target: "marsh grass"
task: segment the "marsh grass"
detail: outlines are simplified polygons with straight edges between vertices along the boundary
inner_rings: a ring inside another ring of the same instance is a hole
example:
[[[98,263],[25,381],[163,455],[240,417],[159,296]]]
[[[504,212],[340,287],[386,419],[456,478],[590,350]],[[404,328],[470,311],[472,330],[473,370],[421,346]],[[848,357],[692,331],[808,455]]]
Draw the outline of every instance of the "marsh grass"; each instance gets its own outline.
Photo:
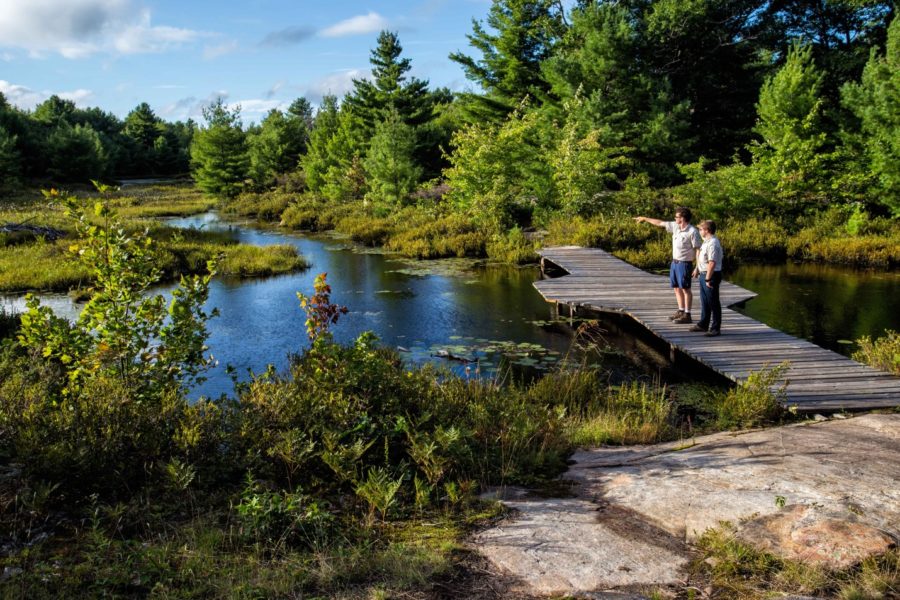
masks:
[[[734,525],[723,523],[718,527],[706,531],[695,543],[701,555],[693,564],[692,571],[708,579],[716,593],[722,597],[752,600],[778,597],[787,594],[834,598],[845,600],[875,600],[895,598],[900,594],[900,551],[893,549],[880,556],[868,558],[854,568],[836,572],[820,567],[779,558],[750,546],[736,537]]]
[[[68,250],[71,241],[66,239],[53,242],[46,242],[41,239],[34,242],[0,249],[0,292],[16,292],[30,290],[53,291],[63,291],[88,285],[91,280],[90,270],[77,262]]]
[[[309,266],[292,245],[254,247],[237,244],[228,234],[194,229],[179,229],[164,225],[155,219],[166,216],[182,216],[208,211],[214,204],[189,184],[168,184],[128,187],[121,191],[87,193],[87,203],[102,201],[112,208],[123,221],[126,229],[132,236],[146,233],[157,242],[158,266],[170,281],[179,275],[204,273],[208,260],[221,257],[219,272],[224,275],[238,277],[257,277],[297,271]],[[92,279],[88,269],[74,258],[68,248],[77,245],[72,224],[57,206],[32,198],[27,202],[21,199],[0,212],[0,222],[24,223],[57,229],[66,233],[66,237],[53,242],[31,235],[0,235],[0,292],[45,291],[67,291],[90,287]]]
[[[140,520],[141,507],[131,506],[96,505],[94,515],[118,515],[117,522],[90,518],[63,539],[39,543],[27,550],[0,558],[0,568],[9,565],[23,571],[0,581],[0,597],[27,597],[34,600],[69,597],[248,598],[304,597],[369,598],[376,594],[394,597],[428,589],[429,582],[454,570],[463,539],[473,525],[500,514],[500,503],[479,503],[457,514],[430,513],[367,531],[346,523],[342,539],[326,544],[300,549],[289,546],[274,546],[269,542],[248,541],[231,512],[199,505],[189,517],[174,518],[151,514]],[[63,553],[56,552],[58,542],[66,545]]]
[[[858,348],[853,354],[853,359],[873,367],[900,376],[900,333],[892,330],[886,330],[884,336],[874,340],[868,336],[863,336],[856,341]]]
[[[574,419],[569,426],[570,430],[569,437],[573,444],[580,446],[650,444],[673,439],[677,431],[674,425],[674,406],[667,393],[665,386],[643,382],[631,382],[606,389],[605,399],[598,404],[593,413]]]

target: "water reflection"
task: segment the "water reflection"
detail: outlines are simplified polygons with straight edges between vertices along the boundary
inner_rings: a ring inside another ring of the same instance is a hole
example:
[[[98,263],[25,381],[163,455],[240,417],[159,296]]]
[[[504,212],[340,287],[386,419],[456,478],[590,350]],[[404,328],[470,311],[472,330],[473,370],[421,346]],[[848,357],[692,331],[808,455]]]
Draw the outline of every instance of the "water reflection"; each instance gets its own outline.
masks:
[[[410,274],[410,263],[390,256],[354,251],[332,237],[297,236],[239,226],[220,221],[214,213],[170,220],[171,225],[229,232],[240,242],[257,245],[291,243],[313,264],[310,269],[300,273],[249,281],[215,278],[210,287],[208,307],[217,307],[221,315],[209,322],[209,347],[220,365],[209,373],[209,380],[192,395],[231,393],[232,384],[223,367],[233,365],[244,378],[248,369],[261,373],[270,362],[280,369],[286,368],[289,353],[296,353],[306,346],[305,316],[295,295],[298,290],[311,295],[316,274],[327,271],[334,301],[351,309],[332,330],[337,341],[349,343],[364,331],[373,330],[385,345],[415,349],[407,358],[442,362],[464,376],[466,364],[431,357],[432,349],[452,343],[454,336],[536,344],[563,353],[571,346],[568,337],[530,323],[549,316],[549,307],[531,285],[538,276],[537,269],[490,268],[469,270],[462,275],[430,274]],[[53,309],[73,317],[78,311],[65,296],[52,296]],[[167,293],[171,285],[158,290]],[[21,309],[21,298],[14,302]]]
[[[773,327],[849,356],[856,349],[855,345],[846,343],[865,335],[876,337],[882,335],[885,329],[900,330],[900,272],[876,272],[850,269],[828,265],[787,263],[783,265],[742,265],[727,277],[730,281],[758,293],[758,297],[748,302],[739,311]]]
[[[489,362],[480,372],[489,377],[500,361],[484,349],[513,349],[522,365],[569,353],[571,339],[556,328],[535,325],[549,317],[549,307],[531,285],[538,277],[537,269],[489,267],[460,269],[461,264],[471,267],[471,261],[433,261],[414,263],[387,255],[357,251],[335,237],[292,235],[222,222],[214,213],[170,220],[173,225],[229,232],[238,241],[256,245],[292,243],[313,265],[301,273],[250,281],[216,278],[211,284],[208,308],[218,307],[221,315],[209,322],[209,347],[219,364],[194,396],[230,393],[233,387],[224,365],[233,365],[244,379],[248,369],[260,373],[270,363],[284,370],[289,355],[306,347],[305,316],[299,307],[296,292],[312,293],[314,276],[325,271],[333,290],[332,300],[351,309],[332,330],[337,341],[346,343],[370,329],[387,345],[409,349],[406,360],[442,362],[464,376],[467,364],[430,356],[439,349],[469,356],[481,356]],[[839,340],[882,334],[885,328],[900,329],[900,273],[870,273],[817,265],[743,265],[728,278],[760,295],[740,310],[752,317],[784,331],[847,354],[854,350]],[[65,295],[45,295],[41,299],[59,314],[74,318],[78,309]],[[2,299],[8,309],[20,310],[24,303],[22,298]],[[545,350],[527,355],[529,344]],[[624,364],[616,367],[625,376]],[[172,285],[158,290],[167,293]]]

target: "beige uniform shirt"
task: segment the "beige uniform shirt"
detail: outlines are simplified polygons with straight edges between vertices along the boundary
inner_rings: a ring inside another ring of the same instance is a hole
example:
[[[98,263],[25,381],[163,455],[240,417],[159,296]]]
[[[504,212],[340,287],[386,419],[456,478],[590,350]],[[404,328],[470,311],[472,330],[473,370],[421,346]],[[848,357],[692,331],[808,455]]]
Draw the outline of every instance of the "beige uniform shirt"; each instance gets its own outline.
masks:
[[[692,224],[682,230],[676,222],[672,221],[664,224],[665,229],[672,234],[673,254],[673,259],[678,261],[693,262],[695,257],[695,251],[701,247],[702,243],[702,239],[697,229]]]

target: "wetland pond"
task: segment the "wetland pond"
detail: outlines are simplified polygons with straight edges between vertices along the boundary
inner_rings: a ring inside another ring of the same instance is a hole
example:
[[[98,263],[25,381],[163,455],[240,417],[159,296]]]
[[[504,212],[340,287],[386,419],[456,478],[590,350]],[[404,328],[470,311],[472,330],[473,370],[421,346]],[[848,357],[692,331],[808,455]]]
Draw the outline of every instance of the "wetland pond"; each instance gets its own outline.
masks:
[[[210,320],[208,347],[219,364],[208,373],[208,381],[192,392],[191,396],[231,394],[233,383],[224,366],[233,366],[239,379],[247,380],[249,370],[261,374],[269,363],[281,371],[287,367],[290,354],[300,352],[307,344],[304,315],[295,292],[312,295],[315,276],[326,271],[333,302],[350,308],[332,330],[336,341],[349,343],[364,331],[373,331],[384,345],[401,349],[401,355],[407,363],[437,362],[464,376],[495,376],[499,373],[533,373],[553,366],[567,357],[580,362],[583,356],[572,348],[572,336],[562,327],[549,322],[551,309],[531,285],[540,275],[536,267],[524,268],[484,266],[470,260],[413,261],[362,248],[342,238],[291,234],[223,220],[213,213],[169,220],[169,225],[227,231],[241,242],[256,245],[291,243],[312,265],[307,271],[251,281],[217,277],[210,286],[208,308],[217,307],[221,315]],[[886,328],[900,329],[900,273],[869,273],[815,265],[741,266],[728,279],[761,295],[739,310],[770,325],[848,355],[855,348],[843,342],[864,335],[880,336]],[[634,365],[618,352],[607,352],[603,361],[613,380],[651,374],[656,367]],[[72,317],[77,309],[65,295],[45,295],[41,300],[59,313]],[[22,297],[2,299],[7,308],[22,310]],[[449,361],[446,356],[474,359],[478,362]]]

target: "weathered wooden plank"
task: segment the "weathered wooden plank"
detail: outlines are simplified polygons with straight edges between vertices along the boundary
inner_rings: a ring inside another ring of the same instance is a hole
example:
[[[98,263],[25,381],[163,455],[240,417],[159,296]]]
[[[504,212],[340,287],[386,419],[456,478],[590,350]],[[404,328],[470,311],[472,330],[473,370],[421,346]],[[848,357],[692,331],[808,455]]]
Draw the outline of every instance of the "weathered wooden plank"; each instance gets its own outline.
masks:
[[[667,318],[676,307],[667,275],[646,272],[601,250],[569,246],[544,249],[540,252],[544,259],[569,274],[559,278],[535,282],[535,288],[547,301],[595,311],[629,315],[670,344],[732,380],[739,381],[764,368],[772,368],[786,361],[789,365],[782,378],[788,382],[786,403],[802,411],[852,409],[900,406],[900,379],[858,363],[838,354],[774,329],[727,308],[723,310],[723,334],[712,339],[699,332],[688,332],[688,325],[671,323]],[[724,281],[719,293],[724,308],[756,297],[754,292]],[[699,305],[694,312],[695,319],[699,317]]]

